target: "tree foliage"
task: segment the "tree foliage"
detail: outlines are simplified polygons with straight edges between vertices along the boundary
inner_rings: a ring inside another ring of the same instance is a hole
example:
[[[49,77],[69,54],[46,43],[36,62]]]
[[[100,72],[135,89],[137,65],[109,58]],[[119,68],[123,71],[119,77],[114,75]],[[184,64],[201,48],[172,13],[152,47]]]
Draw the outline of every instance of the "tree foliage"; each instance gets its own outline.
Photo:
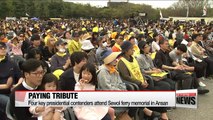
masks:
[[[92,6],[88,4],[84,5],[80,4],[76,4],[71,2],[65,2],[62,0],[1,0],[0,3],[0,18],[11,17],[22,17],[26,16],[26,12],[31,17],[50,18],[50,17],[73,18],[80,18],[78,17],[89,18],[128,18],[134,13],[140,12],[144,12],[148,15],[144,18],[146,19],[158,19],[160,18],[159,11],[161,10],[152,8],[150,5],[127,3],[113,5],[109,7],[100,8],[96,7],[92,7]],[[178,0],[180,1],[174,4],[170,7],[166,9],[161,9],[162,12],[164,17],[173,16],[178,16],[185,17],[186,15],[187,7],[189,7],[189,16],[202,16],[202,14],[203,6],[206,5],[208,12],[207,11],[207,16],[213,16],[213,9],[211,8],[210,7],[213,2],[209,0]]]

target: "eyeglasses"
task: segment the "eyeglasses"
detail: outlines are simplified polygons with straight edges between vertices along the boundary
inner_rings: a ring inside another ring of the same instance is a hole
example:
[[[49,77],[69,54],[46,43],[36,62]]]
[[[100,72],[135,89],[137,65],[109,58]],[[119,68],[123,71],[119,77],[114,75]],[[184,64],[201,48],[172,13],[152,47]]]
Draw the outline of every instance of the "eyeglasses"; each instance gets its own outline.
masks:
[[[29,74],[34,74],[36,76],[42,76],[47,72],[44,70],[42,71],[36,72],[32,72]]]

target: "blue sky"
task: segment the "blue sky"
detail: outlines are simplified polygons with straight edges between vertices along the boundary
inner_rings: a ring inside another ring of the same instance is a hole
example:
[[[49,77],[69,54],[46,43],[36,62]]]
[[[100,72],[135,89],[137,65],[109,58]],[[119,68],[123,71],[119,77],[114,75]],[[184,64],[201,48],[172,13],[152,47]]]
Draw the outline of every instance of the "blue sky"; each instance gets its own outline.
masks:
[[[166,8],[170,6],[174,3],[178,1],[179,0],[157,0],[159,1],[155,0],[129,0],[129,2],[137,4],[146,4],[150,5],[154,8]],[[63,1],[68,1],[76,3],[80,3],[85,4],[89,3],[92,5],[90,6],[95,6],[102,7],[107,6],[107,4],[108,0],[65,0]],[[110,0],[113,2],[125,2],[128,0]]]

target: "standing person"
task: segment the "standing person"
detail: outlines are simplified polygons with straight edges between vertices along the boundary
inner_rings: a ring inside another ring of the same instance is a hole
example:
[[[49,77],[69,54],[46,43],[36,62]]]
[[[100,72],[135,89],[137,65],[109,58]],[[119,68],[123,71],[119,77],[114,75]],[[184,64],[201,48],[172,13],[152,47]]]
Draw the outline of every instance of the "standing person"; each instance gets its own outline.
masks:
[[[6,113],[5,115],[7,101],[9,100],[9,96],[11,92],[11,89],[13,85],[13,83],[18,83],[18,81],[21,77],[21,72],[16,64],[12,61],[9,58],[6,54],[7,54],[6,49],[7,51],[7,47],[5,43],[4,42],[0,42],[0,115],[2,119],[6,119]]]
[[[75,52],[71,55],[70,59],[72,67],[68,69],[64,72],[63,73],[60,77],[60,82],[61,80],[60,86],[62,90],[74,90],[74,88],[77,81],[78,83],[79,78],[80,70],[82,66],[86,63],[88,58],[86,53],[82,52]]]
[[[66,48],[65,47],[66,43],[62,40],[61,39],[59,40],[56,42],[55,41],[55,46],[57,50],[57,51],[51,58],[50,62],[51,66],[51,70],[52,72],[58,69],[65,70],[67,70],[70,66],[70,55],[66,52]]]
[[[26,91],[38,90],[38,86],[41,85],[42,80],[45,73],[45,71],[43,70],[41,62],[35,59],[30,59],[26,61],[21,65],[21,68],[23,72],[24,78],[23,82],[16,87],[14,89],[11,94],[10,99],[11,108],[10,109],[11,113],[14,114],[16,119],[19,120],[35,120],[38,118],[33,118],[31,113],[29,111],[29,107],[15,107],[15,91],[21,90]]]
[[[75,114],[79,120],[86,120],[84,119],[91,120],[106,120],[108,113],[110,116],[111,120],[114,120],[115,116],[114,113],[114,109],[110,107],[74,107],[74,110]],[[77,82],[75,86],[75,90],[95,90],[97,87],[97,77],[96,70],[94,65],[89,63],[87,63],[83,65],[80,71],[79,81]]]
[[[48,107],[40,106],[33,106],[29,108],[30,113],[32,113],[35,117],[42,118],[44,120],[66,120],[63,117],[62,110],[63,112],[63,107],[52,107],[46,106]],[[41,85],[39,86],[39,90],[41,90],[54,91],[59,90],[58,81],[57,77],[53,74],[51,73],[47,73],[49,74],[45,74],[42,81]]]

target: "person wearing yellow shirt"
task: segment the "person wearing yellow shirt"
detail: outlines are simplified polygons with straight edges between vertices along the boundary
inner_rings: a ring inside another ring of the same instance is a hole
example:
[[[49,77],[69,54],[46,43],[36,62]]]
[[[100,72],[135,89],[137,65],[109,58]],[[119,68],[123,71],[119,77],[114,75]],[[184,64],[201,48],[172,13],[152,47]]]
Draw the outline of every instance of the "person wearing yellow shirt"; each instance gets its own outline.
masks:
[[[134,52],[133,55],[133,56],[137,57],[136,56],[140,55],[140,50],[136,43],[135,39],[136,38],[132,36],[132,37],[129,38],[129,41],[132,43]]]
[[[133,83],[137,84],[139,86],[140,90],[155,90],[153,81],[154,80],[150,79],[147,81],[144,77],[140,69],[140,67],[136,59],[133,55],[133,51],[134,52],[132,43],[129,41],[124,41],[122,45],[121,46],[122,50],[121,57],[119,61],[117,66],[118,70],[119,73],[122,79],[127,81]],[[165,108],[149,108],[158,112],[162,113],[166,113],[167,109]],[[150,113],[154,113],[155,112],[150,112],[150,110],[146,108],[143,109],[143,110],[146,115],[150,116]],[[168,119],[167,115],[162,118]]]
[[[74,52],[81,51],[81,45],[79,41],[79,35],[78,31],[73,31],[73,39],[69,42],[67,48],[68,46],[68,50],[70,55]]]
[[[45,45],[47,45],[47,42],[49,38],[54,38],[56,42],[57,40],[53,35],[51,30],[50,29],[46,31],[47,36],[44,38]]]

